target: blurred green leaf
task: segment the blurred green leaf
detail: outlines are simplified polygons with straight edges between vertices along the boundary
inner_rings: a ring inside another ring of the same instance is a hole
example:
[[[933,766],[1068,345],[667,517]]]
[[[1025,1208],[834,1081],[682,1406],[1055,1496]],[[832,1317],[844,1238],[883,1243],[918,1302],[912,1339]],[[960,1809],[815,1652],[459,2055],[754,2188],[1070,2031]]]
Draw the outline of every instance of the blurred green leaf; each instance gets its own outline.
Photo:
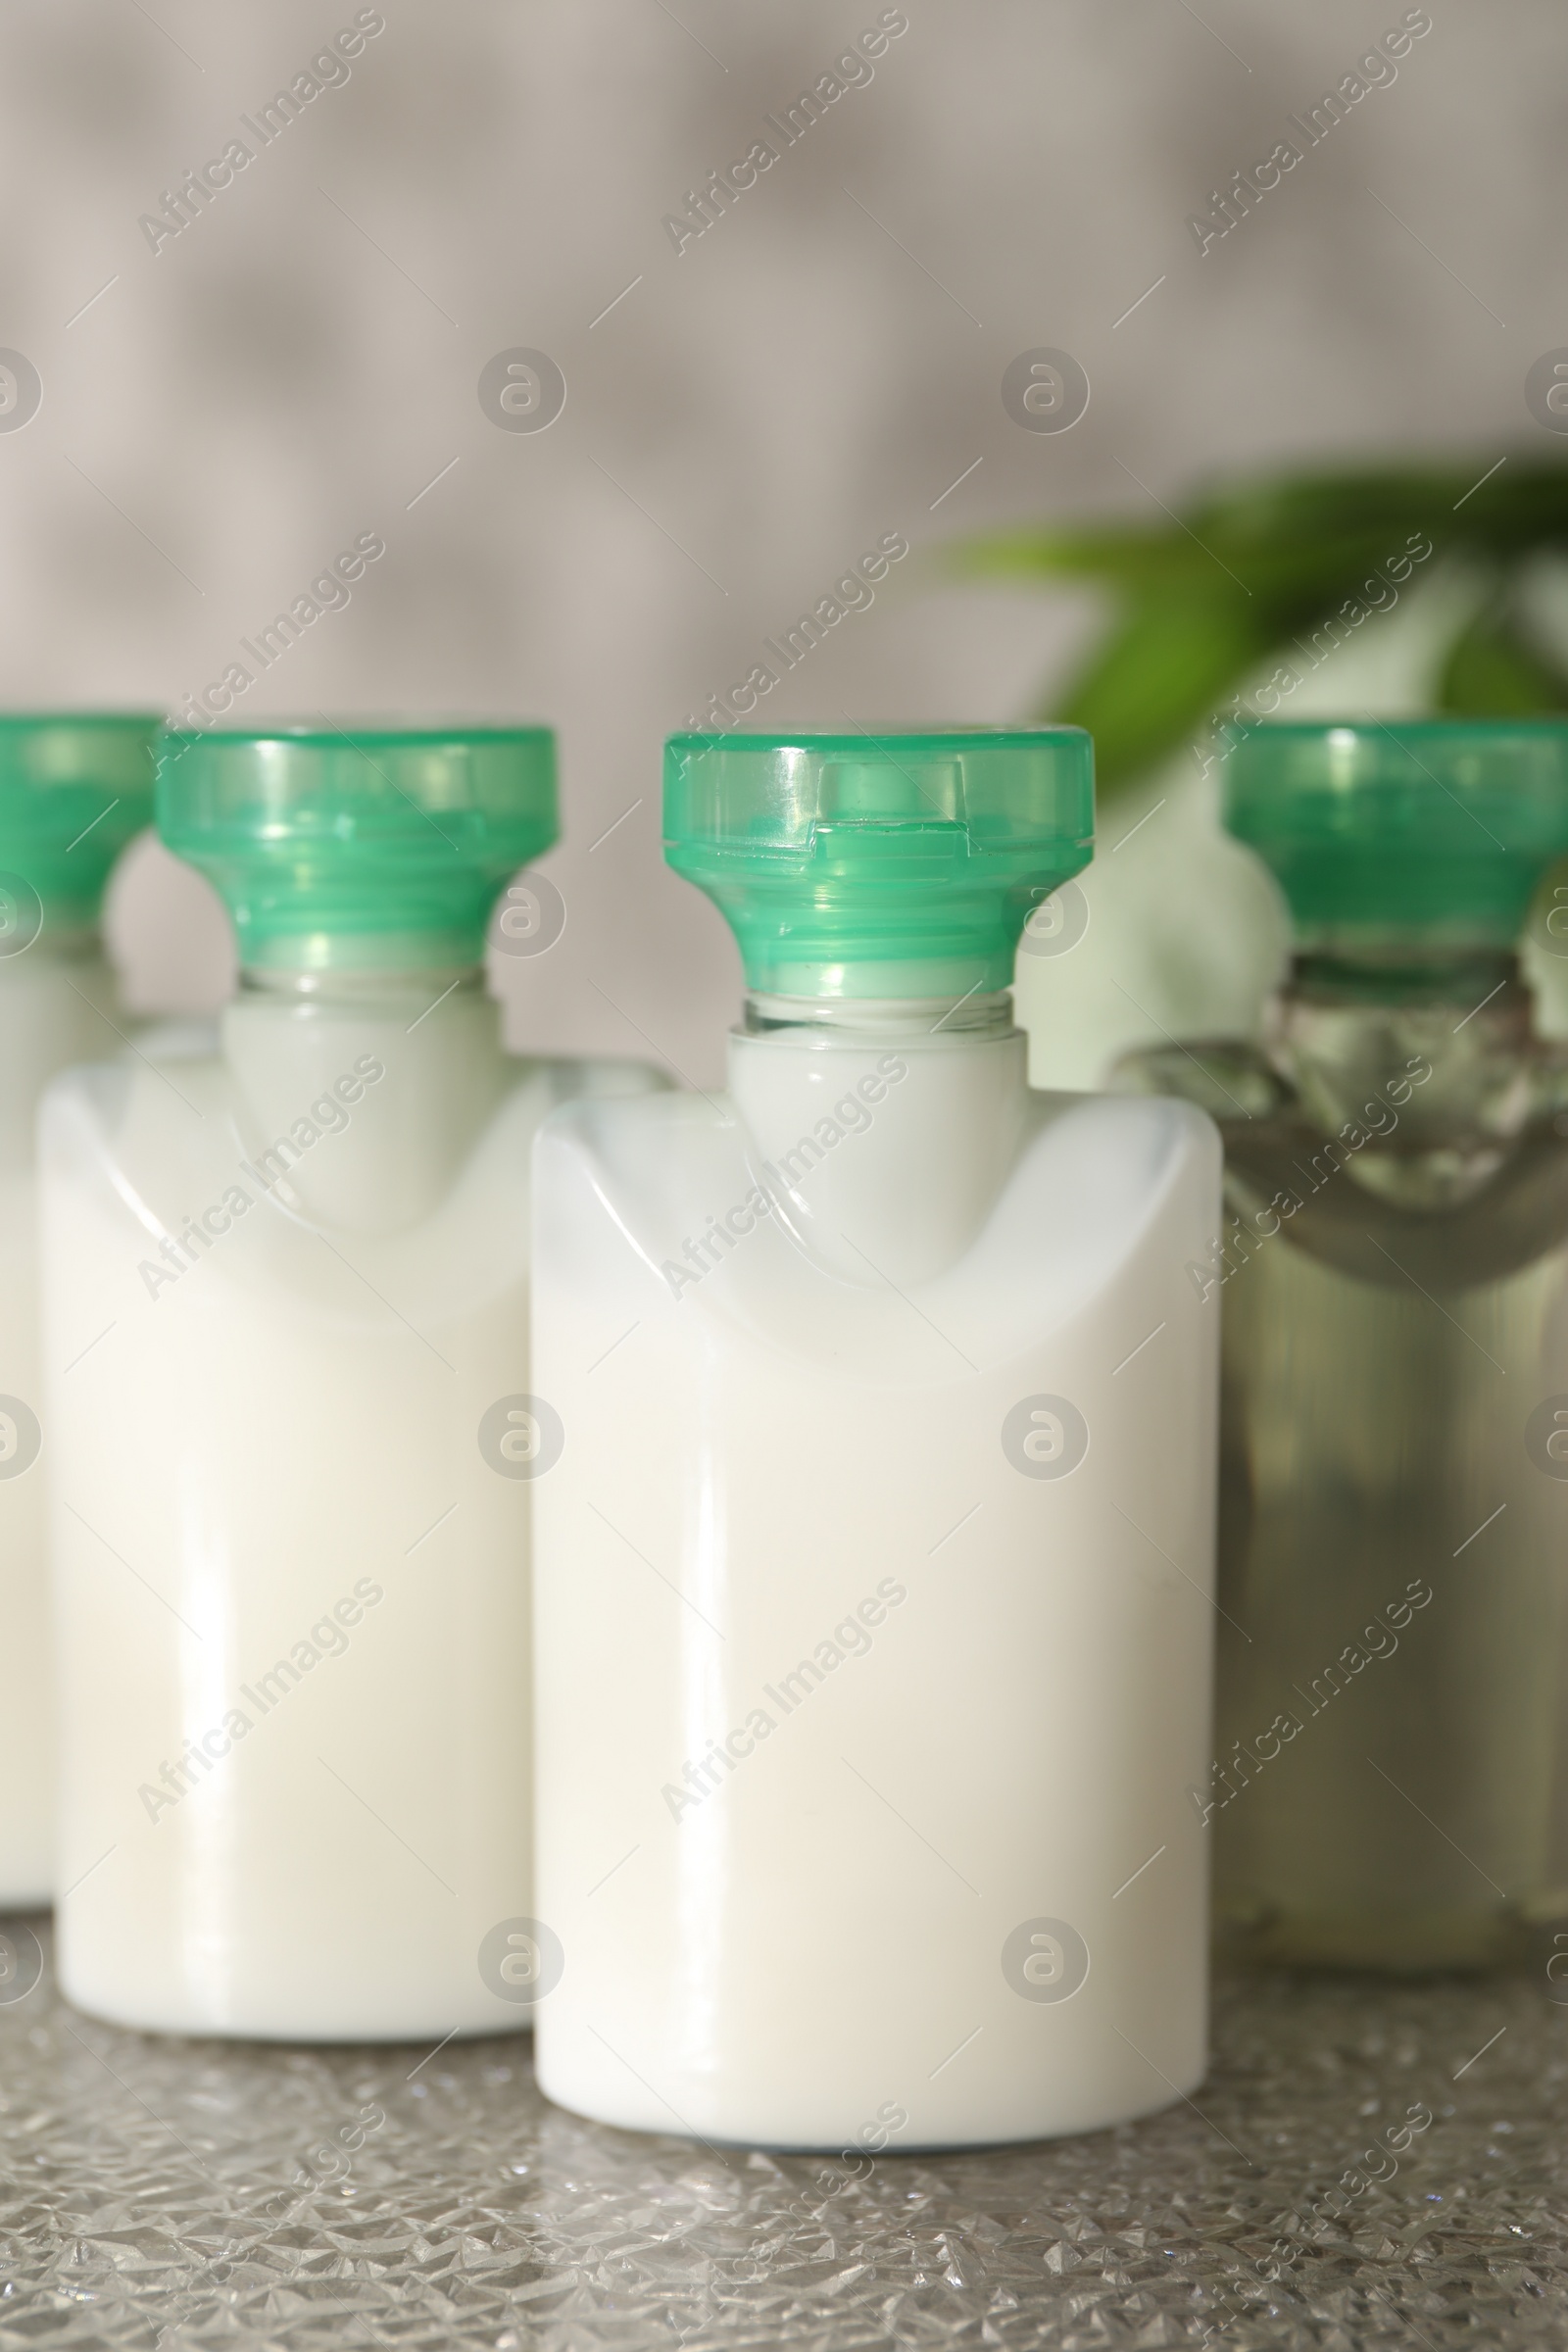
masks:
[[[1466,716],[1520,716],[1568,709],[1568,680],[1526,641],[1512,617],[1494,608],[1482,612],[1460,635],[1449,652],[1440,682],[1438,700],[1441,710]]]
[[[1506,604],[1510,572],[1544,551],[1568,552],[1568,466],[1512,453],[1454,466],[1386,466],[1256,478],[1208,489],[1156,528],[1076,522],[979,535],[949,550],[948,565],[958,574],[1035,584],[1080,580],[1105,589],[1120,606],[1107,635],[1086,665],[1039,713],[1082,723],[1096,733],[1101,782],[1111,791],[1155,763],[1205,722],[1261,659],[1316,632],[1382,570],[1420,547],[1437,556],[1466,555],[1501,576],[1500,603],[1468,629],[1451,650],[1443,674],[1440,708],[1478,714],[1568,710],[1568,680],[1521,632]]]
[[[1243,484],[1199,499],[1183,518],[1223,551],[1275,544],[1283,538],[1384,540],[1421,531],[1446,547],[1463,542],[1480,548],[1509,550],[1568,538],[1568,465],[1532,463],[1514,454],[1489,463],[1484,456],[1454,468],[1372,468],[1338,474],[1289,476]]]
[[[1315,600],[1346,595],[1383,563],[1401,554],[1409,537],[1421,535],[1414,527],[1408,532],[1392,528],[1315,538],[1301,531],[1273,540],[1241,540],[1216,528],[1200,537],[1176,527],[1158,533],[1027,530],[978,538],[952,551],[951,567],[963,575],[1046,580],[1083,579],[1134,593],[1174,587],[1201,594],[1228,587],[1245,596]]]
[[[1139,588],[1195,577],[1209,562],[1194,542],[1178,531],[1140,532],[1113,528],[1098,531],[1026,529],[961,541],[950,554],[950,566],[964,575],[1085,578]]]
[[[1047,714],[1088,728],[1096,738],[1097,774],[1105,790],[1129,780],[1208,719],[1229,684],[1261,658],[1275,641],[1274,633],[1240,594],[1177,595],[1169,591],[1138,600]]]

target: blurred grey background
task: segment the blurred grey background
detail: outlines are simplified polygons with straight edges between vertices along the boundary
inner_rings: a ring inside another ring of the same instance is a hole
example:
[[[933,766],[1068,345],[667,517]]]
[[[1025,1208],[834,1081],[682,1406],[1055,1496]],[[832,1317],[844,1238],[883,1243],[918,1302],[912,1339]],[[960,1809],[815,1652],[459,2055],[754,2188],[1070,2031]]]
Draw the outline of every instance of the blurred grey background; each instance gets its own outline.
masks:
[[[1531,360],[1568,339],[1561,95],[1568,37],[1552,0],[1430,1],[1431,29],[1236,230],[1201,254],[1186,220],[1407,13],[1370,0],[543,0],[239,7],[231,0],[24,0],[5,14],[0,127],[9,218],[0,341],[37,370],[42,403],[21,429],[0,430],[4,693],[11,701],[180,704],[205,688],[363,532],[386,551],[238,700],[244,715],[377,709],[540,715],[561,728],[566,838],[549,864],[570,910],[560,946],[501,973],[519,1044],[657,1054],[709,1084],[739,994],[739,962],[716,913],[661,866],[659,739],[730,686],[885,533],[911,550],[769,695],[760,715],[831,723],[1018,716],[1097,618],[1077,597],[956,586],[934,559],[956,534],[1076,509],[1151,517],[1220,466],[1544,442],[1522,398]],[[144,1007],[212,1004],[229,984],[224,924],[203,887],[147,843],[130,856],[113,923]],[[1021,430],[1000,397],[1007,363],[1040,345],[1070,351],[1093,385],[1089,411],[1069,432]],[[545,354],[565,378],[565,406],[545,430],[505,429],[478,397],[487,363],[518,348]],[[678,250],[664,220],[764,135],[783,152],[720,217]],[[767,129],[858,38],[907,20],[790,146]],[[254,153],[175,235],[142,224],[235,137]],[[330,40],[359,25],[364,45],[312,74]],[[264,144],[257,120],[281,89],[296,100]],[[1167,860],[1152,823],[1145,870],[1156,890]]]

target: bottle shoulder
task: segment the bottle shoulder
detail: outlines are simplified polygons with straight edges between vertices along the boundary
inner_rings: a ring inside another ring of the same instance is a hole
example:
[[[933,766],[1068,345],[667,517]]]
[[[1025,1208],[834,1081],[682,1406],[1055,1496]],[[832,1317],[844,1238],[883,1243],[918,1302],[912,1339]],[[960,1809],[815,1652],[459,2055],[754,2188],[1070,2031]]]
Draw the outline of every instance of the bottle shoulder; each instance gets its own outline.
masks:
[[[1341,1273],[1381,1286],[1448,1294],[1509,1279],[1568,1245],[1568,1139],[1561,1116],[1532,1121],[1501,1145],[1458,1134],[1446,1141],[1396,1127],[1385,1105],[1381,1121],[1349,1120],[1331,1133],[1298,1115],[1259,1122],[1250,1131],[1226,1135],[1226,1198],[1232,1221],[1244,1233],[1280,1237],[1276,1246],[1298,1251]]]
[[[928,1202],[938,1182],[920,1150],[886,1154],[872,1182],[843,1186],[845,1156],[872,1148],[847,1132],[820,1162],[791,1170],[757,1153],[732,1102],[688,1094],[629,1103],[573,1103],[547,1120],[536,1147],[534,1281],[542,1365],[589,1360],[635,1321],[665,1350],[665,1368],[772,1365],[776,1376],[918,1389],[990,1375],[1065,1346],[1110,1370],[1157,1327],[1184,1365],[1203,1365],[1218,1334],[1180,1269],[1206,1247],[1220,1220],[1220,1144],[1211,1120],[1180,1101],[1029,1093],[1018,1147],[999,1191],[974,1196],[947,1230],[954,1247],[923,1253],[910,1203]],[[1044,1390],[1049,1379],[1017,1371],[1015,1377]]]
[[[562,1099],[544,1118],[540,1152],[650,1170],[661,1159],[676,1165],[706,1158],[715,1146],[745,1151],[750,1139],[747,1122],[733,1096],[723,1091],[700,1092],[666,1086],[661,1089],[580,1092]],[[1109,1152],[1150,1146],[1207,1153],[1214,1148],[1216,1122],[1205,1104],[1164,1088],[1097,1093],[1023,1089],[1019,1129],[1024,1145],[1068,1118],[1083,1120]],[[859,1130],[839,1105],[825,1109],[819,1124],[821,1148],[831,1151],[853,1141]]]
[[[1107,1082],[1114,1091],[1134,1095],[1165,1097],[1192,1104],[1205,1112],[1224,1133],[1232,1125],[1243,1125],[1277,1114],[1295,1100],[1293,1088],[1259,1046],[1243,1039],[1203,1039],[1138,1049],[1121,1055],[1113,1064]]]
[[[769,1249],[749,1251],[749,1262],[771,1283],[815,1265],[808,1213],[827,1179],[865,1147],[857,1127],[817,1128],[810,1152],[764,1158],[731,1098],[684,1093],[613,1102],[578,1101],[557,1109],[539,1131],[534,1174],[544,1230],[569,1236],[574,1258],[622,1244],[653,1266],[677,1258],[704,1232],[770,1229]],[[941,1282],[1004,1281],[1009,1257],[1022,1269],[1075,1261],[1083,1268],[1123,1255],[1166,1213],[1207,1235],[1217,1215],[1221,1154],[1214,1123],[1196,1105],[1164,1097],[1026,1093],[1018,1144],[1008,1171]],[[872,1193],[856,1203],[867,1220],[851,1234],[875,1284],[879,1226],[898,1232],[902,1196],[934,1182],[930,1156],[943,1140],[937,1135],[883,1161]]]
[[[201,1116],[232,1117],[241,1096],[233,1068],[222,1052],[220,1026],[212,1017],[160,1020],[138,1031],[113,1058],[73,1063],[50,1079],[44,1102],[114,1135],[134,1109],[139,1125],[189,1133],[178,1113],[181,1098]],[[580,1101],[618,1102],[670,1096],[672,1082],[652,1064],[630,1060],[509,1054],[498,1055],[498,1115],[523,1113],[542,1123],[560,1106]],[[386,1072],[368,1067],[347,1069],[338,1099],[350,1109]],[[301,1089],[300,1117],[310,1113],[307,1086]]]
[[[141,1223],[161,1229],[235,1188],[303,1225],[393,1234],[488,1204],[514,1221],[525,1210],[534,1134],[559,1104],[584,1097],[618,1102],[659,1089],[659,1075],[644,1065],[504,1055],[496,1094],[469,1135],[437,1166],[416,1198],[402,1180],[419,1131],[418,1089],[398,1099],[385,1054],[368,1054],[346,1065],[331,1086],[277,1090],[273,1115],[263,1121],[229,1060],[200,1031],[185,1029],[106,1062],[78,1065],[57,1076],[42,1102],[38,1131],[43,1183],[115,1200]]]

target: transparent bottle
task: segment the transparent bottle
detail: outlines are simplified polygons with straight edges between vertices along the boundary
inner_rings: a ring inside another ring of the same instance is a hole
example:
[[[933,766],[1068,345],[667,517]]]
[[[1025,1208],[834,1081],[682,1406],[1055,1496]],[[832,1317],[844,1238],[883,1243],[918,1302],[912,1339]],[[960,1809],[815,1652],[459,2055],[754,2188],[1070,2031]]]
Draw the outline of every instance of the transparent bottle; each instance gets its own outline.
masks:
[[[133,1058],[71,1074],[47,1098],[42,1132],[62,1732],[60,1970],[73,2001],[138,2028],[310,2038],[413,2038],[526,2025],[505,1959],[509,1924],[531,1910],[526,1486],[538,1458],[527,1343],[529,1149],[541,1117],[564,1096],[654,1081],[634,1068],[510,1058],[479,968],[489,912],[507,878],[556,837],[554,746],[547,729],[280,729],[166,738],[157,792],[164,840],[218,884],[235,922],[242,977],[215,1057],[154,1067]],[[535,880],[501,935],[547,947],[551,934],[525,918],[550,897]]]
[[[1560,721],[1261,725],[1224,732],[1226,823],[1273,868],[1291,907],[1296,953],[1260,1044],[1197,1043],[1143,1052],[1120,1064],[1121,1084],[1188,1097],[1212,1112],[1226,1140],[1226,1221],[1188,1277],[1224,1327],[1216,1754],[1192,1802],[1214,1836],[1216,1923],[1228,1950],[1264,1960],[1406,1969],[1497,1962],[1527,1951],[1568,1916],[1568,1060],[1538,1037],[1514,950],[1537,880],[1568,844],[1568,728]]]
[[[1025,915],[1089,858],[1093,788],[1087,736],[1049,729],[920,734],[675,736],[665,755],[667,858],[715,901],[740,939],[749,992],[724,1096],[568,1106],[545,1125],[536,1156],[536,1377],[567,1439],[536,1489],[541,2082],[550,2097],[612,2124],[723,2140],[850,2150],[969,2144],[1093,2128],[1159,2107],[1200,2080],[1205,2052],[1206,1844],[1184,1791],[1208,1739],[1217,1328],[1182,1271],[1218,1210],[1214,1129],[1184,1103],[1031,1094],[1008,991]]]
[[[5,1661],[5,1695],[0,1707],[0,1910],[46,1902],[53,1887],[53,1790],[45,1486],[49,1468],[38,1319],[34,1128],[40,1097],[60,1069],[116,1048],[116,1025],[124,1023],[99,935],[100,903],[115,859],[132,835],[152,820],[154,716],[148,713],[43,712],[0,714],[0,1651]]]

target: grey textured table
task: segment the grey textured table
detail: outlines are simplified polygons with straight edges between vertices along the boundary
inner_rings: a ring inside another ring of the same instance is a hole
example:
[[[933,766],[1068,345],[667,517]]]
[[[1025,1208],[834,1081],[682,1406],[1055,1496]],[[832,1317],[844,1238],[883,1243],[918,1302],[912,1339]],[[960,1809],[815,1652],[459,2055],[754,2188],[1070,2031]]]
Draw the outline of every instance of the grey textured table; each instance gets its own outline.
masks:
[[[1347,1980],[1228,1980],[1217,1991],[1213,2072],[1197,2099],[1147,2123],[1069,2141],[948,2157],[882,2157],[872,2166],[707,2148],[595,2128],[549,2106],[534,2089],[526,2036],[420,2048],[307,2048],[159,2039],[110,2029],[64,2006],[48,1972],[0,2010],[0,2347],[372,2346],[601,2347],[1155,2346],[1200,2343],[1331,2347],[1568,2345],[1568,2017],[1543,1977],[1392,1984]]]

